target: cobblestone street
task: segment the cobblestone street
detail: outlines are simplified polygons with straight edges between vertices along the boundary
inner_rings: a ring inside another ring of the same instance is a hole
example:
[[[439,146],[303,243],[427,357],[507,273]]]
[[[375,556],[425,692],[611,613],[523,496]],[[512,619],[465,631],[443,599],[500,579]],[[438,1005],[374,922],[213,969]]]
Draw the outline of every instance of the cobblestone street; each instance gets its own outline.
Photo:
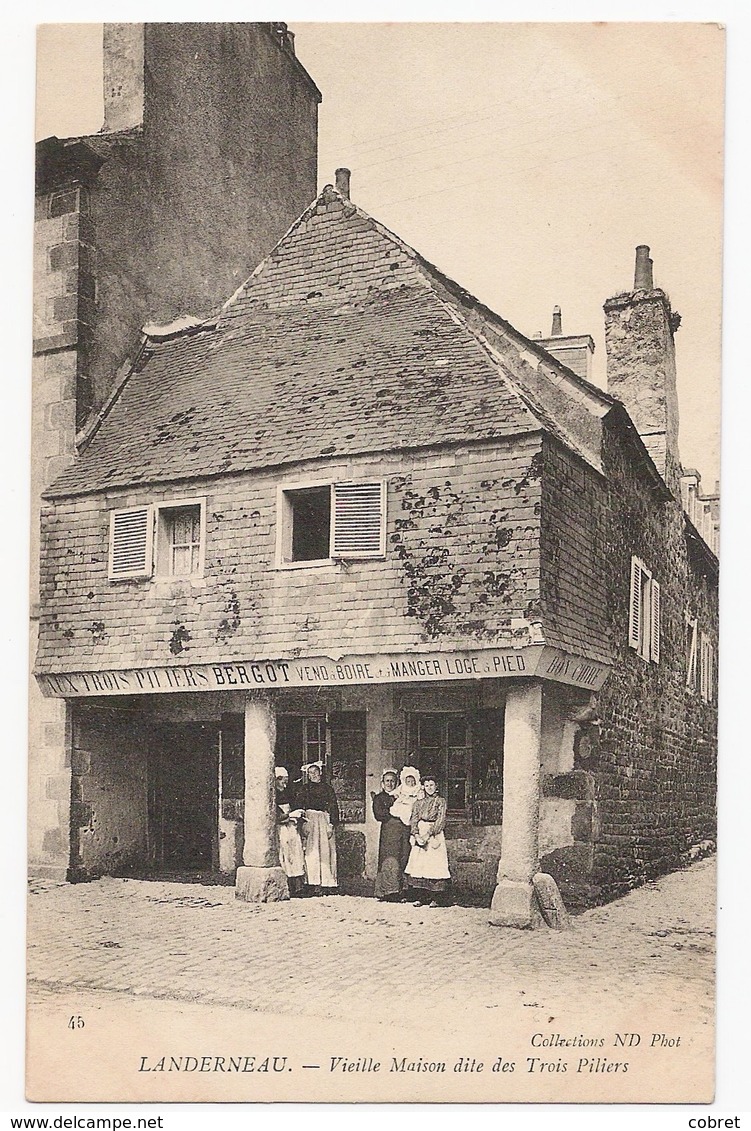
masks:
[[[30,986],[90,989],[320,1017],[368,1016],[379,990],[396,984],[404,1011],[419,1007],[421,1017],[431,1011],[522,1010],[545,1016],[573,1008],[660,1001],[680,1014],[685,1010],[708,1019],[712,1011],[714,958],[714,860],[705,860],[637,890],[615,903],[576,916],[569,931],[521,931],[488,927],[486,910],[474,908],[429,909],[345,896],[256,905],[236,901],[233,888],[110,878],[74,886],[35,881],[30,888],[28,968]],[[425,996],[425,982],[441,992]]]
[[[711,1098],[714,1030],[714,860],[708,858],[608,905],[574,917],[568,931],[492,929],[482,908],[427,909],[346,895],[255,906],[235,900],[233,887],[117,879],[74,885],[33,881],[29,901],[28,996],[29,1097],[34,1099],[223,1101],[230,1100],[494,1100],[662,1102]],[[187,1057],[194,1068],[206,1054],[289,1058],[281,1074],[174,1071],[151,1067]],[[391,1068],[399,1057],[411,1062],[447,1061],[441,1079]],[[380,1059],[384,1072],[335,1070],[343,1057],[352,1062]],[[486,1061],[484,1073],[464,1075],[453,1067],[461,1057]],[[618,1035],[639,1034],[636,1047],[618,1047]],[[505,1059],[511,1065],[508,1076],[491,1067]]]

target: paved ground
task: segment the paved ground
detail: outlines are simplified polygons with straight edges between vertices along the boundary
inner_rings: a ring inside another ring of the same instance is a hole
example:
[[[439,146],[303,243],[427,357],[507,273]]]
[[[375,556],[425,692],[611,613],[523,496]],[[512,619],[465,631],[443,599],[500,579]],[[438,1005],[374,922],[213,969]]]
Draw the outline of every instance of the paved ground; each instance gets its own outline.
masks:
[[[489,928],[485,910],[473,908],[428,909],[345,896],[255,906],[234,900],[234,889],[114,878],[74,886],[36,880],[30,886],[28,962],[30,997],[75,989],[250,1009],[264,1012],[333,1018],[372,1017],[378,993],[397,994],[400,1014],[487,1017],[485,1009],[549,1020],[558,1012],[587,1014],[659,1006],[677,1022],[690,1017],[693,1024],[711,1024],[714,994],[715,860],[707,859],[637,890],[613,904],[578,915],[567,932]]]

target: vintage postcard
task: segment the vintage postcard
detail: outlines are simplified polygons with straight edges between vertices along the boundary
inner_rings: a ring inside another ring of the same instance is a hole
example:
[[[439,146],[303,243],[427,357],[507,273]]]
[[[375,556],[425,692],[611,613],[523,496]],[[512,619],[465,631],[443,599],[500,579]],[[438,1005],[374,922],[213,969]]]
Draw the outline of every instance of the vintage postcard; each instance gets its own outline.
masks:
[[[27,1098],[44,1102],[419,1101],[529,1103],[711,1103],[714,1094],[720,372],[724,31],[715,23],[201,23],[40,25],[34,276]]]

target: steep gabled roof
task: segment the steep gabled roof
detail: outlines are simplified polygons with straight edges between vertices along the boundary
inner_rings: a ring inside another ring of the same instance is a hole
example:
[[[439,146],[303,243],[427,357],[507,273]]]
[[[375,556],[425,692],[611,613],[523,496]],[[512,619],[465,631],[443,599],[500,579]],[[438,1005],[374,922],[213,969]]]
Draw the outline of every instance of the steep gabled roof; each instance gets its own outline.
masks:
[[[52,497],[103,490],[112,487],[231,473],[322,458],[489,439],[545,429],[597,467],[598,451],[574,419],[582,414],[597,426],[613,400],[574,376],[329,185],[213,320],[149,337],[129,376],[88,433],[94,438],[79,458],[45,493]]]

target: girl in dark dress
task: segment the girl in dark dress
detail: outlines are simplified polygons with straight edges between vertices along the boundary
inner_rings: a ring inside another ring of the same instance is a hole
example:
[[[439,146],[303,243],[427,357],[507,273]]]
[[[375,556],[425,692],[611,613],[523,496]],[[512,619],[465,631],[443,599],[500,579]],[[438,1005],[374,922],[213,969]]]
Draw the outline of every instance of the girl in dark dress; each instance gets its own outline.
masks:
[[[372,795],[373,812],[375,819],[381,823],[379,843],[378,872],[376,877],[374,893],[378,900],[396,900],[401,895],[404,869],[410,852],[410,828],[399,817],[391,815],[391,809],[395,801],[398,781],[396,770],[389,769],[383,772],[381,781],[382,787],[381,792]]]

